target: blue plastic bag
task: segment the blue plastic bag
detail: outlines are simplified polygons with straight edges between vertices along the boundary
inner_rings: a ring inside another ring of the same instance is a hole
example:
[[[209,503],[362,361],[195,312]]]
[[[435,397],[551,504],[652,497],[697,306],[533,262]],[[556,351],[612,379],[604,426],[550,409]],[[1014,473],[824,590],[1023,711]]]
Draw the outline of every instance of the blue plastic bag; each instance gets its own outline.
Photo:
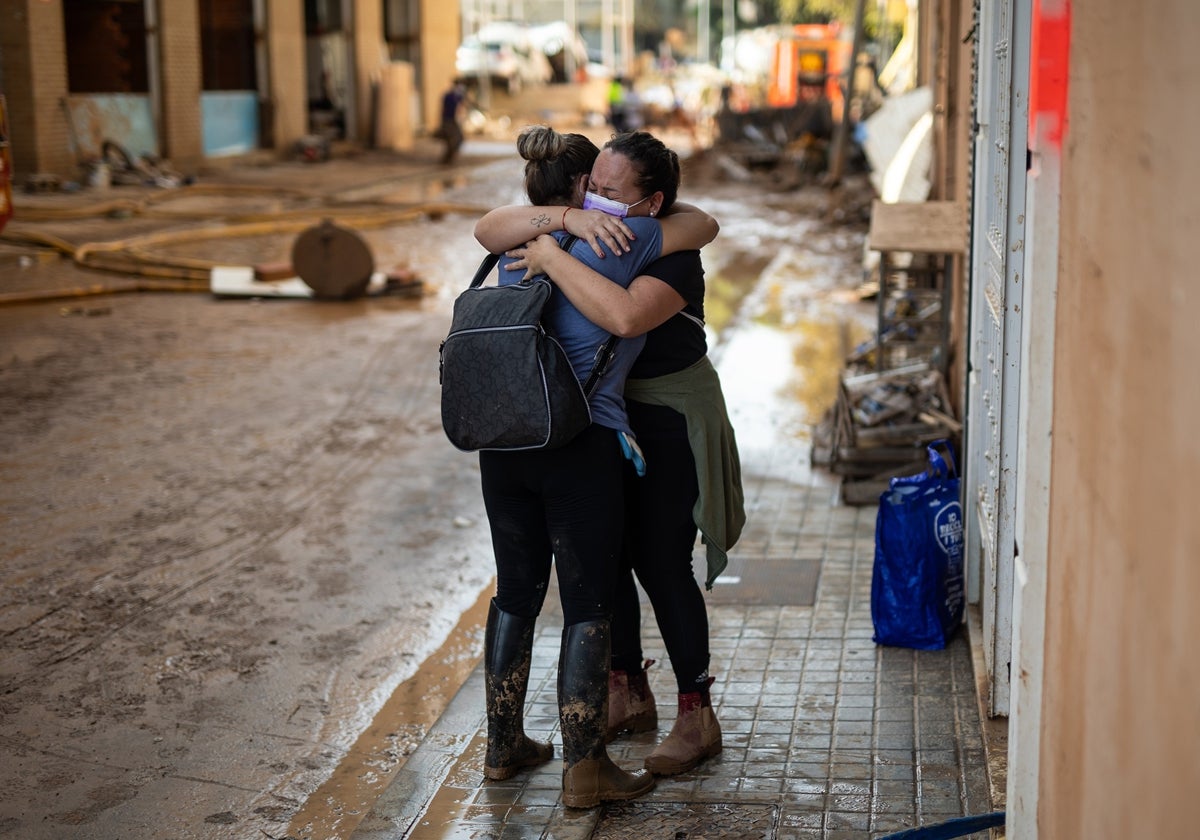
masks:
[[[924,474],[891,479],[888,490],[881,495],[876,524],[875,558],[871,592],[871,607],[875,643],[927,650],[943,649],[962,621],[964,605],[963,548],[963,519],[959,493],[959,481],[953,465],[953,453],[947,441],[936,441],[927,447],[929,466]],[[950,456],[948,465],[938,449],[943,446]]]

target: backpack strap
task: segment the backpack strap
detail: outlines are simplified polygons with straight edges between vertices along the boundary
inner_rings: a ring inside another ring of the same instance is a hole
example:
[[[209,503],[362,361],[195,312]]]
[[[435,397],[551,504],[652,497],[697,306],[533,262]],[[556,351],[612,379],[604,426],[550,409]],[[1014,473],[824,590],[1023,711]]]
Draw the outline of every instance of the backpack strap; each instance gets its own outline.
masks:
[[[469,288],[476,288],[482,285],[487,276],[496,265],[499,259],[499,254],[488,253],[484,257],[474,277],[469,285]]]

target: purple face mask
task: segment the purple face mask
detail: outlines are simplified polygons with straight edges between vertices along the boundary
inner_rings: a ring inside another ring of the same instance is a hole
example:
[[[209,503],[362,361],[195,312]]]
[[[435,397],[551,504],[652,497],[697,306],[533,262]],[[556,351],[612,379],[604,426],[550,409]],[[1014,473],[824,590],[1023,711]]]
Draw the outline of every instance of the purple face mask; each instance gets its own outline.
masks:
[[[598,210],[612,216],[619,218],[627,217],[631,208],[649,199],[650,195],[632,204],[628,204],[602,196],[587,190],[583,204],[583,210]]]

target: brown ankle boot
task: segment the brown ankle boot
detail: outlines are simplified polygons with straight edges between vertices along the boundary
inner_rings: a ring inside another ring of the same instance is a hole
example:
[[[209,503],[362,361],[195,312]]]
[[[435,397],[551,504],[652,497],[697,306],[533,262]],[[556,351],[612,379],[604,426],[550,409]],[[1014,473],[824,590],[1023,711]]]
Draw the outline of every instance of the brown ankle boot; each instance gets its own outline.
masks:
[[[670,733],[655,749],[645,761],[646,769],[657,775],[673,775],[689,771],[701,762],[720,753],[722,749],[722,737],[720,727],[712,708],[708,688],[714,680],[710,677],[703,690],[679,695],[678,715]]]
[[[641,669],[635,672],[618,670],[609,672],[609,709],[606,742],[611,742],[623,731],[640,732],[656,730],[658,721],[656,704],[645,673],[655,660],[646,660]]]
[[[655,783],[653,775],[645,770],[639,770],[631,773],[621,770],[606,753],[597,759],[583,759],[564,770],[563,779],[562,801],[565,806],[575,808],[592,808],[605,801],[617,801],[633,799],[651,790]]]
[[[558,691],[564,762],[562,778],[562,803],[570,808],[591,808],[602,802],[633,799],[652,789],[655,783],[653,775],[645,770],[628,773],[616,766],[607,754],[604,739],[608,717],[608,666],[610,651],[609,621],[599,620],[573,624],[564,628],[559,662]]]

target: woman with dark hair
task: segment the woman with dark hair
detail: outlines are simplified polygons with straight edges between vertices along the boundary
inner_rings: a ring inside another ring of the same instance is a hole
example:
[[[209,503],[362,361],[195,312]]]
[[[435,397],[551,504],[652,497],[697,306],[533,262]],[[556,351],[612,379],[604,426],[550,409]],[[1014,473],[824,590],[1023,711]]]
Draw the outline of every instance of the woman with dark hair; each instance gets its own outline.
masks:
[[[642,346],[641,338],[617,341],[612,360],[588,399],[594,423],[566,445],[550,450],[480,452],[481,481],[497,565],[497,592],[490,606],[485,637],[485,676],[488,728],[485,776],[500,780],[552,758],[552,747],[525,736],[523,718],[535,622],[544,601],[553,557],[564,617],[558,688],[564,759],[562,802],[569,807],[591,807],[602,801],[634,798],[653,788],[653,776],[645,772],[627,773],[611,762],[606,749],[608,680],[612,599],[621,546],[623,448],[635,451],[622,396],[625,376]],[[575,211],[584,225],[603,214],[581,210],[588,175],[598,151],[588,138],[537,125],[522,132],[517,147],[525,162],[525,186],[530,199],[560,220]],[[666,229],[650,218],[630,222],[637,239],[621,259],[602,260],[585,241],[571,247],[580,259],[606,269],[605,283],[625,286],[670,243],[701,244],[715,237],[716,223],[701,213],[672,223],[669,241]],[[562,344],[580,381],[586,380],[609,333],[583,316],[561,293],[555,291],[545,311],[545,326]],[[520,275],[503,270],[511,258],[501,258],[501,282],[516,282]],[[545,226],[548,219],[537,217],[524,223]]]
[[[692,555],[698,531],[706,545],[708,589],[726,565],[728,552],[740,535],[745,519],[738,452],[717,374],[708,358],[703,318],[704,276],[698,249],[663,256],[626,287],[616,285],[554,246],[553,238],[541,237],[509,254],[520,258],[508,268],[547,273],[585,317],[621,336],[646,335],[645,346],[630,371],[625,390],[626,407],[647,467],[643,478],[625,472],[625,564],[617,588],[612,631],[609,738],[624,730],[643,731],[657,727],[657,709],[646,678],[640,634],[640,610],[631,568],[649,596],[677,682],[679,711],[671,731],[646,760],[645,767],[660,776],[685,772],[722,750],[721,730],[711,704],[707,607],[692,569]],[[616,136],[605,145],[592,169],[584,206],[598,206],[614,214],[610,221],[593,224],[592,236],[618,249],[636,241],[625,217],[635,206],[648,206],[652,213],[668,212],[675,203],[679,169],[678,157],[649,133],[633,132]]]

